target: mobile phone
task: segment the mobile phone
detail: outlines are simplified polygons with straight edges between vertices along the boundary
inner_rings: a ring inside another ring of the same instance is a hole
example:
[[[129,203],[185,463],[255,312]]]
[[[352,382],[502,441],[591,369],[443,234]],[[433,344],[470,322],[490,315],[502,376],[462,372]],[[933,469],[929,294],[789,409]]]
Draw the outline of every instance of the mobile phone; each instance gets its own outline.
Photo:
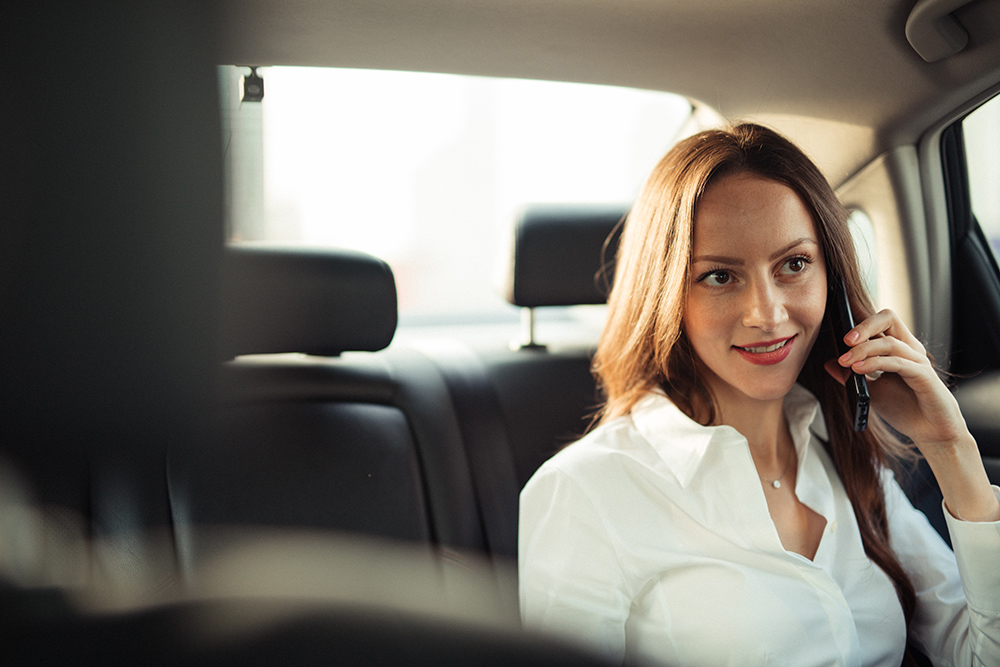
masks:
[[[854,326],[845,284],[842,278],[834,277],[831,281],[828,299],[828,312],[830,316],[839,356],[845,354],[850,348],[844,341],[844,337]],[[853,415],[853,422],[855,431],[864,431],[868,424],[870,400],[866,378],[851,371],[845,384],[848,395],[848,402]]]

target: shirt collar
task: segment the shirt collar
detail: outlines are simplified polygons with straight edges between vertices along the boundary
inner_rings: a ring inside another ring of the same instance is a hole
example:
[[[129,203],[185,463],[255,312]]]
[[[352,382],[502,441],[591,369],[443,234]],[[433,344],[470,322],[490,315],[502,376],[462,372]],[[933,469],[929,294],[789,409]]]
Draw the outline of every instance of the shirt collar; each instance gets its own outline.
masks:
[[[659,388],[649,392],[638,401],[632,409],[630,416],[638,432],[647,440],[682,486],[687,487],[696,473],[711,446],[746,445],[746,438],[731,426],[703,426],[687,416]],[[792,436],[801,457],[805,446],[809,441],[809,431],[821,438],[828,438],[818,400],[805,388],[796,384],[785,398],[784,409]]]

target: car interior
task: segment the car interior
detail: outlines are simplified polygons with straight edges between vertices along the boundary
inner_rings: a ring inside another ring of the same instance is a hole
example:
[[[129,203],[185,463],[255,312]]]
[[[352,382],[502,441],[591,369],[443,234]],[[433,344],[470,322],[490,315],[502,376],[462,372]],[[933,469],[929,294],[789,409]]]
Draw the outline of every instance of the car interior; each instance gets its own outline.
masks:
[[[953,389],[994,484],[1000,484],[1000,8],[996,0],[856,0],[747,3],[730,0],[389,0],[9,3],[0,12],[6,62],[0,157],[3,229],[0,253],[0,627],[11,664],[74,662],[193,664],[427,664],[602,664],[584,649],[520,628],[516,577],[518,493],[541,463],[588,431],[602,402],[590,362],[600,328],[566,313],[599,313],[613,279],[617,236],[630,206],[620,198],[567,200],[559,194],[522,203],[508,220],[496,294],[505,299],[503,322],[444,317],[425,327],[405,310],[414,287],[407,263],[354,247],[274,241],[238,242],[231,219],[252,196],[234,190],[220,95],[223,68],[239,81],[243,109],[282,94],[269,74],[281,67],[407,72],[608,86],[679,95],[687,109],[673,140],[729,120],[754,120],[786,134],[816,160],[867,240],[877,305],[895,310],[924,343]],[[947,540],[940,495],[925,465],[906,478],[906,492]],[[324,213],[346,229],[364,229],[397,191],[387,178],[363,216],[328,196]],[[452,247],[456,266],[487,262],[460,243]],[[495,223],[457,209],[464,227],[486,229]],[[468,192],[442,194],[450,208],[465,205]],[[322,122],[337,125],[336,109],[319,110]]]

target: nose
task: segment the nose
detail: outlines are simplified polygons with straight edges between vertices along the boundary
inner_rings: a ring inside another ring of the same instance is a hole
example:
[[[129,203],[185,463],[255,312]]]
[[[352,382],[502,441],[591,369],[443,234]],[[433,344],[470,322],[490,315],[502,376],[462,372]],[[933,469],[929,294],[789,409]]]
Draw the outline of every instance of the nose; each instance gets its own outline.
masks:
[[[771,332],[788,319],[788,315],[781,292],[771,281],[761,280],[753,283],[746,291],[746,300],[743,318],[743,323],[746,327],[759,329],[763,332]]]

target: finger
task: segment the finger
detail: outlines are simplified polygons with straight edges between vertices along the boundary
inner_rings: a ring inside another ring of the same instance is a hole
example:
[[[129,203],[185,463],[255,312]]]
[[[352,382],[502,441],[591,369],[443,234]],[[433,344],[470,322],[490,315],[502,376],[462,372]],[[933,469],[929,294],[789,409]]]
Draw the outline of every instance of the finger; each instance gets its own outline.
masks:
[[[910,331],[903,321],[891,309],[884,309],[860,322],[849,332],[844,337],[845,342],[852,347],[866,341],[882,336],[892,337],[902,341],[922,355],[926,355],[922,344]]]
[[[898,375],[912,388],[918,391],[930,388],[932,384],[940,381],[930,365],[916,362],[896,356],[889,357],[870,357],[852,364],[850,370],[860,375],[874,374],[878,372],[887,373],[894,373]]]
[[[845,342],[852,346],[855,346],[865,341],[875,337],[880,336],[892,326],[892,321],[893,315],[891,311],[883,310],[872,315],[857,323],[844,337]]]
[[[917,363],[930,363],[922,348],[915,349],[906,343],[892,336],[885,336],[860,343],[852,348],[838,359],[839,364],[845,367],[870,357],[883,356],[898,356]]]

